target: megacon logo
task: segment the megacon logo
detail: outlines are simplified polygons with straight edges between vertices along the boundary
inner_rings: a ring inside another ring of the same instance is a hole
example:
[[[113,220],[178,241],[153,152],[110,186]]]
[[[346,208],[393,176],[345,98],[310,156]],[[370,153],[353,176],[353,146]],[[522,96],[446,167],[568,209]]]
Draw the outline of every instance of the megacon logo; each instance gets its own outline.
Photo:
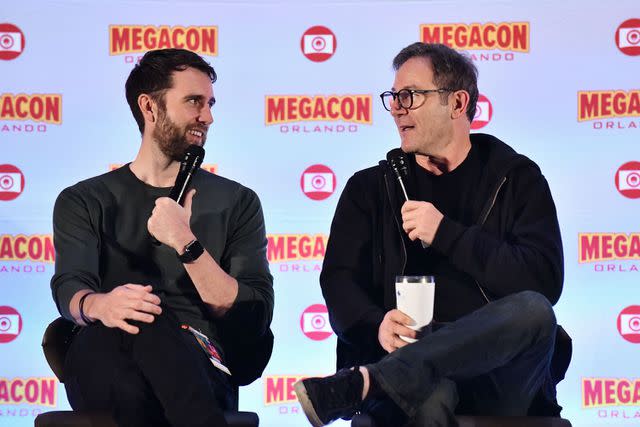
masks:
[[[301,174],[300,185],[303,193],[309,198],[316,201],[325,200],[334,193],[336,186],[336,178],[334,173],[328,166],[317,164],[309,167]]]
[[[640,264],[634,261],[640,260],[640,233],[579,233],[578,240],[579,263],[593,263],[594,271],[599,272],[636,272],[640,271]]]
[[[469,24],[459,23],[433,24],[421,24],[420,29],[420,41],[426,43],[441,43],[458,50],[470,51],[469,55],[473,61],[513,61],[516,53],[528,53],[530,49],[530,22],[512,22],[490,23],[473,23]]]
[[[632,117],[640,117],[640,90],[598,90],[596,91],[578,91],[578,122],[592,122],[592,127],[597,130],[610,129],[638,129],[640,126],[640,121]]]
[[[628,198],[635,199],[640,198],[640,162],[634,161],[623,164],[617,171],[615,177],[615,185],[620,194]]]
[[[0,23],[0,60],[12,60],[18,57],[24,51],[25,45],[25,38],[23,32],[16,26],[10,23]]]
[[[333,333],[329,320],[329,314],[326,306],[322,304],[315,304],[306,308],[303,312],[300,318],[300,327],[305,336],[310,339],[316,341],[321,341],[330,337]]]
[[[56,378],[46,377],[22,377],[20,378],[0,378],[0,405],[36,405],[40,406],[53,407],[57,405],[57,394],[58,382]]]
[[[640,19],[628,19],[621,24],[617,29],[615,35],[615,42],[619,50],[623,53],[630,56],[636,56],[640,55]]]
[[[12,307],[6,306],[0,306],[0,344],[8,343],[16,339],[22,330],[22,317],[18,311]]]
[[[0,235],[0,273],[43,273],[47,272],[46,265],[55,263],[55,251],[53,243],[53,239],[51,235],[6,235]]]
[[[47,132],[47,124],[51,124],[58,125],[62,124],[62,94],[27,94],[23,93],[17,94],[5,93],[0,95],[0,133],[14,132],[31,133],[42,133]]]
[[[171,26],[163,25],[159,26],[147,25],[109,25],[109,55],[123,55],[126,63],[137,63],[141,55],[137,56],[132,54],[141,54],[151,50],[167,48],[180,48],[190,50],[201,55],[218,56],[218,26]]]
[[[493,115],[493,109],[492,105],[490,101],[485,95],[479,94],[474,119],[471,124],[471,129],[474,130],[480,129],[486,126],[490,122]]]
[[[372,95],[266,95],[265,100],[265,126],[278,125],[281,133],[305,134],[310,133],[352,133],[358,131],[358,125],[366,124],[372,125]]]
[[[201,169],[205,170],[216,175],[218,168],[217,164],[201,164]],[[109,170],[112,171],[118,169],[124,165],[125,164],[110,164],[109,166]]]
[[[0,201],[10,201],[15,199],[24,191],[25,183],[25,179],[21,170],[15,166],[10,164],[2,164],[0,167]]]
[[[319,261],[323,260],[325,254],[328,237],[322,234],[267,234],[268,243],[267,252],[268,261],[272,264],[279,263],[278,268],[280,272],[321,272],[321,266]]]
[[[302,53],[308,59],[314,62],[323,62],[331,58],[335,52],[337,47],[337,40],[334,33],[329,28],[322,26],[313,26],[305,31],[302,36],[300,42]]]
[[[294,389],[294,384],[298,381],[307,378],[309,375],[270,375],[263,377],[264,391],[264,405],[268,407],[276,407],[279,415],[291,415],[298,414],[302,412],[297,399]]]
[[[626,307],[626,308],[621,311],[617,319],[617,328],[621,336],[627,341],[636,344],[640,343],[640,306],[636,305]]]
[[[583,409],[599,408],[597,414],[598,418],[624,419],[636,419],[640,418],[640,411],[627,409],[626,407],[635,407],[640,406],[640,380],[636,379],[616,378],[582,378],[582,405]],[[623,407],[615,409],[610,407]]]

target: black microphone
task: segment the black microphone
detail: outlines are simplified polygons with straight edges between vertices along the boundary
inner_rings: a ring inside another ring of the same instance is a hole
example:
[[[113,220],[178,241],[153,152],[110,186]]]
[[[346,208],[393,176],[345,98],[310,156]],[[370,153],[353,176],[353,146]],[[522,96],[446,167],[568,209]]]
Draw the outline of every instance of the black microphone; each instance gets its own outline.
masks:
[[[408,180],[410,174],[409,167],[409,160],[406,153],[403,152],[400,148],[396,148],[387,153],[387,160],[397,179],[404,195],[405,201],[408,201],[409,199],[404,180]],[[428,244],[421,240],[421,244],[424,249],[430,246]]]
[[[400,148],[396,148],[387,153],[387,159],[388,163],[396,176],[402,190],[406,202],[409,198],[403,179],[407,179],[409,177],[408,158],[406,154]]]
[[[185,196],[193,175],[199,168],[202,163],[205,153],[205,151],[203,147],[196,145],[190,145],[185,151],[183,160],[181,161],[180,168],[173,187],[170,192],[168,197],[176,201],[179,205],[183,206]]]
[[[180,168],[173,187],[170,191],[168,197],[176,201],[179,205],[183,206],[185,197],[193,176],[197,171],[202,163],[205,153],[205,151],[203,147],[196,145],[190,145],[185,151],[183,160],[181,161]],[[156,238],[152,236],[152,243],[157,246],[161,244]]]

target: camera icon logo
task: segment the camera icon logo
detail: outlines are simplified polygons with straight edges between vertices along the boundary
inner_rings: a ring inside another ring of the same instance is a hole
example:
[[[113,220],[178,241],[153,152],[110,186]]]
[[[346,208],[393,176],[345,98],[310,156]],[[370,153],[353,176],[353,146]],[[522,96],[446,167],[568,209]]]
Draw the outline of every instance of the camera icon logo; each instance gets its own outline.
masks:
[[[475,130],[482,128],[488,124],[491,120],[493,113],[493,109],[492,105],[490,101],[487,97],[482,94],[479,94],[474,119],[471,124],[471,129]]]
[[[0,306],[0,344],[10,342],[16,339],[22,330],[22,318],[18,311],[9,306]]]
[[[312,200],[324,200],[334,193],[336,186],[336,178],[334,173],[329,167],[319,164],[308,167],[302,174],[300,183],[303,193]]]
[[[640,55],[640,19],[628,19],[621,24],[616,31],[615,36],[616,45],[621,52],[630,56],[636,56]]]
[[[0,164],[0,201],[10,201],[17,198],[23,191],[25,183],[24,176],[21,170],[15,166],[10,164]]]
[[[315,341],[320,341],[329,338],[333,333],[329,320],[328,310],[326,306],[322,304],[315,304],[306,308],[302,314],[300,320],[300,327],[305,336]]]
[[[617,321],[617,327],[620,334],[625,340],[635,344],[640,343],[640,306],[635,305],[633,306],[629,306],[622,310],[619,315]]]
[[[640,198],[640,162],[632,161],[624,164],[618,168],[615,178],[615,184],[618,191],[625,197],[635,199]]]
[[[310,60],[314,62],[322,62],[331,58],[334,54],[337,47],[337,41],[335,35],[329,28],[322,26],[314,26],[305,31],[301,39],[301,45],[302,53]]]
[[[9,23],[0,23],[0,60],[11,60],[16,58],[23,52],[25,45],[25,37],[19,27]]]

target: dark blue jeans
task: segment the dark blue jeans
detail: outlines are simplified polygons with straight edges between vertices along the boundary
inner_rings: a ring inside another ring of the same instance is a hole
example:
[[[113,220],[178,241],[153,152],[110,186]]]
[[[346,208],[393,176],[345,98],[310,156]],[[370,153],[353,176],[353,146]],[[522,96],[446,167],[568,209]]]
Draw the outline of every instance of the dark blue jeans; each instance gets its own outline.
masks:
[[[525,416],[534,397],[542,385],[550,377],[549,366],[553,351],[556,329],[556,319],[551,305],[545,297],[533,291],[523,291],[490,303],[479,309],[426,335],[416,342],[390,353],[377,363],[365,366],[394,404],[377,401],[365,402],[365,410],[377,418],[395,417],[395,426],[401,420],[415,426],[456,426],[455,414]]]
[[[66,357],[64,370],[66,391],[71,406],[76,410],[97,410],[112,413],[119,426],[227,426],[222,410],[237,408],[237,395],[231,385],[228,376],[213,366],[191,333],[181,329],[178,320],[163,306],[163,312],[150,324],[134,322],[141,330],[136,336],[115,328],[109,328],[98,322],[82,329],[75,338]]]

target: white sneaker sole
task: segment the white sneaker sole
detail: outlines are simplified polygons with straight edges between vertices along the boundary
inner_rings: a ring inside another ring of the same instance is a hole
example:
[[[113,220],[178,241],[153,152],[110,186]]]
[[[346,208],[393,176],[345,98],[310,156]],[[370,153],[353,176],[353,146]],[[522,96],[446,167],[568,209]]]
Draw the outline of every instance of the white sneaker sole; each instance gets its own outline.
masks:
[[[315,427],[321,427],[325,425],[319,418],[308,395],[307,391],[302,381],[299,381],[294,384],[294,390],[305,414],[310,423]]]

